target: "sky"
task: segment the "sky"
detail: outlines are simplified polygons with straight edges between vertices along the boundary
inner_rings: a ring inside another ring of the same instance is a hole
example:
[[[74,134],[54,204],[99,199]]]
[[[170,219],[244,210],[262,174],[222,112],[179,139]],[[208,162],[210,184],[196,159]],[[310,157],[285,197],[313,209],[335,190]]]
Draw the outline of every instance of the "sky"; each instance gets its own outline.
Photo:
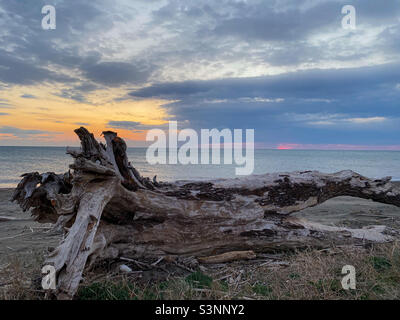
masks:
[[[293,149],[353,149],[400,150],[400,0],[344,0],[103,0],[89,1],[67,0],[0,0],[0,146],[55,146],[78,145],[73,129],[84,125],[98,137],[103,130],[113,130],[126,140],[129,146],[144,146],[147,129],[166,127],[169,120],[177,121],[180,129],[254,129],[256,146],[262,148]],[[56,8],[56,30],[42,29],[42,8],[47,4]],[[343,5],[353,5],[356,10],[356,29],[343,29]]]

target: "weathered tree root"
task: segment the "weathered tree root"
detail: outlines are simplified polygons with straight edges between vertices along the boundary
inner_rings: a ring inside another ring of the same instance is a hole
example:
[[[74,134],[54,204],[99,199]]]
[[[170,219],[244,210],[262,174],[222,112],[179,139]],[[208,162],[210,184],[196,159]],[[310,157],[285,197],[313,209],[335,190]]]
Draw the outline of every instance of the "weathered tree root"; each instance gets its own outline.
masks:
[[[200,261],[211,261],[206,256],[216,256],[229,252],[234,257],[239,256],[233,251],[252,251],[256,253],[307,247],[328,247],[334,244],[356,244],[391,241],[398,233],[383,226],[358,229],[328,227],[293,218],[290,214],[339,196],[354,196],[394,205],[400,207],[400,190],[390,183],[390,177],[378,180],[371,180],[351,171],[328,174],[312,171],[258,175],[234,179],[222,179],[203,182],[183,181],[172,183],[162,183],[142,177],[127,159],[125,142],[113,132],[103,132],[107,145],[97,142],[92,134],[82,127],[75,130],[81,141],[81,149],[68,148],[67,152],[75,159],[70,168],[74,170],[63,175],[31,173],[24,174],[12,197],[25,211],[30,209],[38,222],[51,222],[65,231],[64,239],[56,249],[47,259],[46,264],[54,264],[58,278],[56,294],[58,298],[72,298],[76,292],[84,270],[98,259],[124,257],[134,258],[167,256],[198,257]]]

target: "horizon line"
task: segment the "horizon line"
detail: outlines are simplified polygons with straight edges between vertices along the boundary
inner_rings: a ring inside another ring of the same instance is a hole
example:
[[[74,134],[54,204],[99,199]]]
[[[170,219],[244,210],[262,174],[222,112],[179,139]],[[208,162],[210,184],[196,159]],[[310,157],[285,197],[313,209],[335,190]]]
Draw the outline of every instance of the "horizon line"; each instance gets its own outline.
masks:
[[[400,152],[400,146],[381,146],[383,147],[376,146],[372,146],[369,149],[368,146],[365,146],[365,149],[360,146],[362,148],[330,148],[332,149],[326,148],[299,148],[293,147],[285,148],[279,147],[255,147],[254,150],[260,150],[283,151],[387,151]],[[78,147],[78,148],[81,146],[75,145],[76,146],[70,145],[66,146],[48,145],[20,145],[22,146],[14,145],[10,146],[4,145],[0,145],[0,148],[10,147],[13,148],[57,148]],[[144,149],[149,147],[147,146],[129,146],[126,148],[133,149]],[[170,148],[164,148],[168,150],[172,148]],[[214,149],[211,146],[210,150]],[[223,149],[223,147],[220,148]]]

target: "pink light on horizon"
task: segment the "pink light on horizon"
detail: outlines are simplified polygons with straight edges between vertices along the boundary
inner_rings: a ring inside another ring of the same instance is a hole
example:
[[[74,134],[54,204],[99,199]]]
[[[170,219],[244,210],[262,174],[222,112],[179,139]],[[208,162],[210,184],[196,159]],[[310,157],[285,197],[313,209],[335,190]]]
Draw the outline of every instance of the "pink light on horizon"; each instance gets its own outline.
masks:
[[[279,150],[286,150],[297,149],[295,148],[300,146],[301,145],[293,144],[281,144],[276,148]]]

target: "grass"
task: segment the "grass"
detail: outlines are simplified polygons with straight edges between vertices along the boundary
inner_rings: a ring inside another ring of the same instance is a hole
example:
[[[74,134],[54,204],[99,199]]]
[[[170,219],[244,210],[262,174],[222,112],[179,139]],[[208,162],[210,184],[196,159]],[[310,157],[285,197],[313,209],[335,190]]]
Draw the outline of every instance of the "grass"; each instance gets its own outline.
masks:
[[[273,292],[271,287],[270,286],[266,284],[261,284],[257,283],[252,286],[252,288],[254,293],[258,295],[266,297],[270,296]]]
[[[254,299],[273,300],[277,299],[318,300],[322,299],[337,300],[350,300],[400,299],[400,248],[399,243],[372,246],[368,249],[357,249],[335,248],[328,251],[324,250],[307,250],[284,256],[285,264],[243,262],[237,262],[221,266],[208,266],[186,275],[169,277],[165,280],[153,281],[134,281],[126,275],[119,275],[113,278],[108,276],[92,281],[88,279],[82,284],[75,299],[88,300],[139,300],[182,299]],[[25,277],[21,276],[24,272],[22,265],[16,274],[18,262],[13,262],[14,273],[13,284],[8,286],[4,292],[0,286],[1,299],[21,299],[40,298],[44,295],[32,295]],[[356,270],[356,290],[344,290],[341,285],[342,276],[341,271],[344,265],[353,265]],[[21,271],[20,276],[15,276]]]
[[[131,282],[125,277],[121,278],[116,281],[101,281],[88,284],[80,287],[77,295],[77,299],[82,300],[154,300],[171,299],[175,300],[186,299],[198,299],[198,293],[208,293],[212,294],[227,289],[227,286],[224,287],[223,283],[216,282],[210,277],[199,271],[196,271],[185,277],[179,277],[166,281],[162,281],[154,283],[137,283]]]
[[[26,256],[21,259],[14,257],[11,258],[8,264],[0,266],[0,300],[34,300],[43,299],[45,295],[44,291],[40,289],[41,279],[41,267],[43,260],[43,253],[35,252],[28,256]]]
[[[199,271],[195,271],[197,272],[192,273],[184,279],[192,286],[198,288],[210,288],[212,284],[213,280],[212,278]]]

